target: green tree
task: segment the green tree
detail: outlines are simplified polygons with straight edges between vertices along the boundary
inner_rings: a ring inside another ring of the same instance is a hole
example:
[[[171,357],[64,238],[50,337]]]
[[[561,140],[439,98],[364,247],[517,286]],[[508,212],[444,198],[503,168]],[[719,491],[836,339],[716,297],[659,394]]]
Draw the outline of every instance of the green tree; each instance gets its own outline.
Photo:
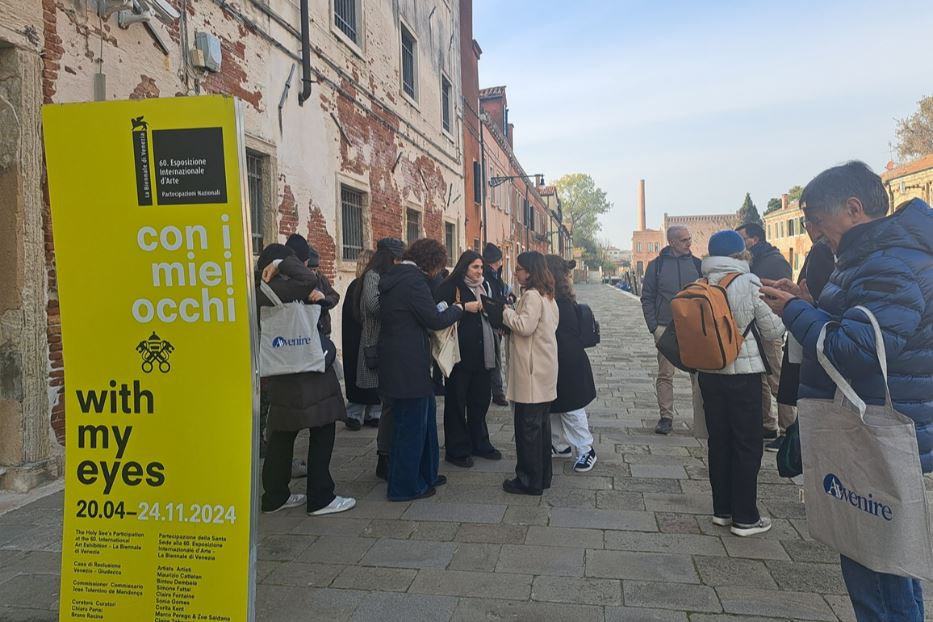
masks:
[[[593,240],[601,228],[598,217],[611,209],[612,203],[607,200],[606,193],[596,185],[593,179],[590,175],[582,173],[571,173],[563,176],[555,182],[562,207],[564,223],[568,225],[571,229],[574,240],[580,246],[584,240]]]
[[[743,204],[737,213],[739,219],[741,224],[748,224],[753,223],[762,225],[763,223],[757,209],[750,196],[750,192],[746,194]]]
[[[768,202],[767,207],[764,214],[768,214],[781,208],[782,207],[782,203],[781,199],[777,198],[771,198]]]
[[[799,185],[796,185],[787,190],[788,198],[788,202],[799,200],[801,196],[803,191],[803,187]]]
[[[898,157],[908,160],[917,158],[928,154],[933,153],[933,96],[928,96],[921,99],[918,103],[918,111],[905,119],[896,119],[897,126],[896,133]]]

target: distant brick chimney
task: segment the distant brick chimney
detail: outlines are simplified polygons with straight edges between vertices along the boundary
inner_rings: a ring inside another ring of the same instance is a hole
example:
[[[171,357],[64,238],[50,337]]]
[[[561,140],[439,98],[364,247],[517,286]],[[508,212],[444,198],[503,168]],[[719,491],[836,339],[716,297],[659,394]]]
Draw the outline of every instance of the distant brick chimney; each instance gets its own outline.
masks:
[[[638,211],[638,231],[642,231],[646,230],[646,218],[645,195],[645,179],[639,180],[637,197]]]
[[[781,199],[781,208],[783,209],[787,209],[789,204],[789,195],[785,193],[786,194],[782,194]]]

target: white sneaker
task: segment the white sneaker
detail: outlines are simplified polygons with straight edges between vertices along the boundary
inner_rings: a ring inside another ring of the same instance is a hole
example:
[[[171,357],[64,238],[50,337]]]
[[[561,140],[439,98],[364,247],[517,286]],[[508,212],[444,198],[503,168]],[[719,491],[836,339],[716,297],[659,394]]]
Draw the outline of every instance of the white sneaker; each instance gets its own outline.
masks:
[[[552,458],[567,459],[573,459],[573,451],[572,447],[568,446],[564,450],[559,450],[552,444],[552,451],[551,456]]]
[[[723,516],[712,515],[711,521],[714,525],[721,526],[731,526],[733,522],[731,515]]]
[[[265,510],[262,512],[267,514],[277,512],[281,510],[300,506],[306,502],[306,496],[303,494],[291,494],[287,501],[280,506],[271,510]]]
[[[323,515],[343,512],[352,509],[356,504],[355,498],[349,497],[344,497],[336,496],[332,502],[327,506],[318,510],[307,513],[310,515]]]
[[[770,530],[772,526],[770,518],[765,517],[761,517],[757,523],[751,524],[745,524],[733,523],[733,524],[730,530],[732,534],[742,537],[750,536],[766,532]]]

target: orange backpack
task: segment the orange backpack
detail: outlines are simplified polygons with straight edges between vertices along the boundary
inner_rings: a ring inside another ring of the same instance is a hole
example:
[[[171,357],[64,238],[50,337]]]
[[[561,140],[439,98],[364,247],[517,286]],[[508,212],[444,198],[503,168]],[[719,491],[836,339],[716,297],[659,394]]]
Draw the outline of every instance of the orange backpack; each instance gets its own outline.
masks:
[[[684,365],[692,369],[707,370],[723,369],[737,359],[744,339],[739,331],[728,302],[726,289],[741,273],[730,273],[723,277],[717,285],[711,285],[706,277],[690,284],[677,293],[671,303],[671,311],[681,358]]]

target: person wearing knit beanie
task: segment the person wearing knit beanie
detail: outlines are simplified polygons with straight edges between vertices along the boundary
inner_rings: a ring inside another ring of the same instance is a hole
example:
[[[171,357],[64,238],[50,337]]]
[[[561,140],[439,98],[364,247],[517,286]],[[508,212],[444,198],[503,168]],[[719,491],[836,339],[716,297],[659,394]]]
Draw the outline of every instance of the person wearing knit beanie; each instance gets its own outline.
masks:
[[[500,249],[494,244],[490,242],[485,245],[482,255],[483,261],[487,264],[492,264],[502,260],[503,255]]]
[[[728,257],[739,254],[746,250],[744,240],[740,234],[732,230],[723,230],[714,234],[710,237],[708,245],[708,252],[709,256],[724,257]]]
[[[311,248],[306,239],[302,235],[295,233],[288,237],[285,246],[293,250],[296,256],[302,263],[306,263],[309,258],[310,248]]]

